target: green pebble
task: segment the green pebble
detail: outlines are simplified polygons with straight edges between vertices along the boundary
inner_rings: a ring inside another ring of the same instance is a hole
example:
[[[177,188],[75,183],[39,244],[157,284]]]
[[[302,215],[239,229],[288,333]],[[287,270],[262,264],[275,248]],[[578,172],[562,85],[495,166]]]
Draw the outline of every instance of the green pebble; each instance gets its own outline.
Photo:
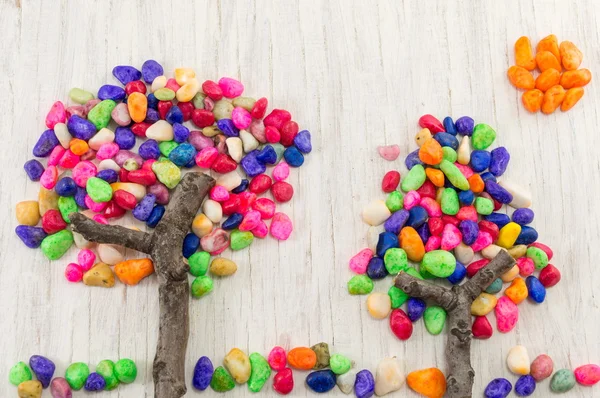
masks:
[[[79,104],[83,105],[94,98],[94,95],[92,93],[79,88],[72,88],[69,92],[69,96],[72,101]]]
[[[193,97],[192,102],[193,104],[195,109],[204,109],[204,100],[206,97],[205,93],[199,92]]]
[[[498,278],[492,282],[485,291],[486,293],[491,294],[495,294],[501,291],[501,290],[503,286],[503,282],[501,278]]]
[[[433,335],[437,335],[441,333],[444,327],[446,319],[446,311],[442,307],[438,306],[430,306],[425,309],[423,316],[425,325],[428,332]]]
[[[109,391],[115,389],[119,384],[119,380],[115,373],[115,363],[110,360],[101,360],[95,368],[95,372],[101,375],[105,381],[106,385],[105,389]]]
[[[159,143],[159,149],[160,153],[166,157],[168,157],[173,150],[179,146],[178,142],[172,141],[164,141]]]
[[[248,387],[251,392],[259,392],[262,388],[269,378],[271,374],[271,370],[270,366],[265,358],[260,354],[255,352],[255,353],[250,354],[249,359],[251,366],[251,372],[250,376],[248,380]]]
[[[388,291],[388,294],[391,300],[391,307],[394,309],[398,308],[401,306],[407,301],[409,297],[405,292],[393,285],[392,285]]]
[[[372,280],[368,276],[363,274],[364,275],[356,275],[351,278],[347,284],[349,294],[356,295],[369,294],[373,290],[374,284]]]
[[[213,282],[211,278],[207,276],[198,276],[193,280],[191,287],[191,292],[192,296],[198,298],[203,296],[209,293],[213,290]]]
[[[92,177],[87,180],[86,189],[87,193],[93,201],[98,203],[103,202],[107,202],[111,200],[113,192],[111,187],[109,183],[104,180],[97,177]]]
[[[213,390],[217,392],[224,392],[232,390],[235,386],[235,382],[231,376],[224,367],[220,366],[215,369],[211,379],[210,385]]]
[[[425,270],[423,266],[421,264],[419,272],[420,276],[421,274],[422,279],[426,280],[435,279],[436,277],[437,276],[433,275],[426,270]]]
[[[69,214],[78,212],[78,207],[74,197],[65,197],[61,196],[58,200],[58,207],[63,219],[66,223],[70,223]]]
[[[474,126],[474,127],[471,139],[473,149],[478,150],[484,150],[488,148],[494,141],[496,137],[496,133],[489,125],[481,123]]]
[[[413,267],[408,267],[408,269],[404,271],[410,275],[418,279],[424,280],[422,279],[424,279],[423,275]]]
[[[80,362],[76,362],[69,365],[65,372],[65,378],[68,383],[72,389],[76,390],[80,390],[84,385],[88,376],[89,376],[90,372],[88,365],[84,363]]]
[[[175,188],[181,180],[181,170],[173,163],[170,160],[166,159],[157,161],[152,164],[152,170],[156,175],[158,180],[170,189]]]
[[[283,157],[284,152],[286,148],[281,144],[279,143],[272,143],[268,145],[271,145],[275,151],[276,155],[277,155],[276,160],[276,164],[278,164],[281,160]]]
[[[385,252],[384,259],[384,263],[388,273],[392,274],[396,274],[401,271],[405,271],[408,267],[408,259],[405,250],[398,248],[390,248]]]
[[[312,368],[318,370],[326,368],[329,366],[330,356],[329,348],[327,343],[322,342],[312,346],[311,349],[315,352],[317,359],[315,366]]]
[[[41,244],[41,249],[43,253],[48,259],[52,260],[56,260],[62,257],[68,250],[71,246],[74,241],[72,232],[66,229],[58,232],[54,234],[46,236],[43,240]]]
[[[235,251],[243,249],[247,247],[252,243],[254,239],[254,235],[249,231],[244,231],[234,230],[230,235],[230,248]]]
[[[442,147],[443,155],[443,159],[447,160],[448,162],[455,163],[457,160],[457,153],[453,148],[449,147]]]
[[[483,215],[488,215],[492,213],[494,209],[494,205],[493,201],[487,198],[481,197],[477,197],[474,204],[476,210],[478,214]]]
[[[401,210],[403,207],[403,200],[404,196],[402,192],[398,191],[392,191],[388,196],[385,203],[388,209],[391,213]]]
[[[190,269],[190,273],[194,276],[198,277],[199,276],[205,275],[208,269],[210,260],[210,254],[207,252],[201,251],[193,254],[188,258],[188,261]]]
[[[116,376],[120,382],[128,384],[134,382],[136,378],[137,374],[137,368],[134,361],[128,358],[124,358],[119,360],[115,363],[114,370]]]
[[[401,189],[405,192],[407,192],[419,189],[423,184],[425,182],[426,178],[425,170],[423,166],[419,164],[412,167],[402,181],[401,185]]]
[[[10,369],[9,374],[9,379],[10,383],[16,386],[25,381],[32,380],[32,373],[28,365],[23,362],[19,362]]]
[[[542,250],[536,247],[530,247],[527,249],[526,256],[533,260],[536,270],[540,270],[544,268],[548,265],[549,260],[547,254]]]
[[[97,130],[107,127],[111,119],[111,113],[116,106],[116,102],[112,100],[108,99],[102,101],[93,107],[89,112],[86,118],[96,126]]]
[[[442,191],[441,202],[441,209],[444,214],[451,215],[455,215],[459,212],[460,206],[459,199],[457,193],[454,189],[450,188],[446,188]]]
[[[467,190],[470,188],[469,184],[467,180],[458,168],[452,163],[444,159],[440,164],[440,168],[446,177],[452,185],[461,190]]]
[[[421,267],[433,275],[440,278],[445,278],[451,275],[454,271],[456,267],[456,260],[453,254],[447,251],[441,250],[436,250],[425,253],[421,265]]]
[[[169,101],[175,98],[175,93],[174,91],[170,89],[165,87],[157,90],[154,93],[155,97],[159,100],[164,101]]]
[[[257,101],[253,98],[249,97],[243,97],[239,96],[241,97],[237,97],[232,100],[232,105],[235,107],[239,107],[243,108],[249,112],[250,113],[256,102]]]
[[[560,393],[569,391],[575,386],[576,380],[573,371],[566,369],[560,369],[553,375],[550,384],[550,389],[554,392]]]
[[[341,375],[349,371],[352,365],[351,361],[348,358],[341,354],[333,354],[330,359],[329,365],[332,371],[337,375]]]
[[[213,108],[212,112],[216,120],[228,119],[232,119],[232,114],[234,107],[231,102],[230,102],[225,99],[221,99],[223,100],[216,101]]]

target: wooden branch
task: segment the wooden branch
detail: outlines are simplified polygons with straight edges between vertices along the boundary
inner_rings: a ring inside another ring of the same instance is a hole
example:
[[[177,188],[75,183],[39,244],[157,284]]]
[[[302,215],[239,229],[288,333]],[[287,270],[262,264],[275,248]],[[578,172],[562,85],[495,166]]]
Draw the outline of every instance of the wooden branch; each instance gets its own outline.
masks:
[[[414,277],[404,272],[400,272],[396,278],[395,282],[395,286],[402,290],[411,297],[420,298],[434,301],[448,311],[450,311],[455,306],[456,300],[456,294],[449,289],[441,286],[426,282],[425,281]]]
[[[470,297],[472,301],[479,296],[485,289],[499,277],[513,267],[516,263],[514,259],[510,256],[506,250],[500,250],[494,259],[486,266],[477,272],[471,279],[464,283],[461,287]]]

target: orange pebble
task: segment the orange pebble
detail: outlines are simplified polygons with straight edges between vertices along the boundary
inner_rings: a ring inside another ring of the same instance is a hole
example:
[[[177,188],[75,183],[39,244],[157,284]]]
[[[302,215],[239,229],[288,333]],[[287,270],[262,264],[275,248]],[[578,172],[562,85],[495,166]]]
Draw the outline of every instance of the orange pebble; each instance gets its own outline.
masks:
[[[433,138],[428,138],[419,149],[419,159],[425,163],[431,165],[436,165],[440,163],[443,158],[443,151],[441,146],[439,142]]]
[[[566,93],[565,89],[560,85],[556,85],[547,90],[544,95],[541,109],[543,113],[548,114],[552,113],[560,106],[563,101],[565,97]]]
[[[147,111],[147,99],[145,95],[138,92],[134,92],[129,95],[127,101],[127,105],[130,116],[133,121],[139,123],[143,122],[145,120]]]
[[[562,68],[558,59],[555,55],[549,51],[541,51],[536,54],[536,60],[538,68],[543,72],[550,68],[555,69],[560,72]]]
[[[560,84],[563,88],[568,89],[575,87],[582,87],[586,85],[591,81],[592,77],[591,72],[587,69],[578,69],[580,70],[568,71],[564,72],[560,80]]]
[[[552,34],[540,40],[537,46],[536,52],[538,53],[544,51],[548,51],[552,53],[556,58],[560,62],[561,57],[559,49],[557,37]]]
[[[525,282],[522,278],[518,277],[512,281],[510,286],[505,290],[505,294],[513,303],[518,304],[527,298],[528,294],[528,290]]]
[[[530,112],[534,113],[538,112],[541,108],[542,103],[544,94],[543,92],[537,89],[533,89],[525,92],[522,96],[522,102],[525,108]]]
[[[479,173],[474,173],[474,174],[466,180],[469,182],[470,190],[475,193],[479,193],[483,192],[485,185]]]
[[[567,70],[576,70],[580,65],[583,59],[583,54],[575,45],[575,44],[569,41],[562,41],[559,48],[561,60],[563,67]]]
[[[128,285],[136,285],[144,278],[154,273],[154,268],[152,260],[148,258],[141,259],[137,259],[127,260],[116,264],[114,268],[114,272],[121,282]]]
[[[516,65],[524,68],[529,71],[533,71],[536,66],[536,61],[534,56],[529,38],[525,36],[521,36],[515,43],[515,61]]]
[[[405,250],[407,256],[411,261],[420,262],[425,254],[425,249],[422,241],[420,237],[415,229],[411,227],[404,227],[401,231],[399,237],[400,243],[400,247]]]
[[[409,387],[416,392],[429,398],[442,398],[446,391],[446,380],[444,375],[438,368],[430,368],[426,369],[415,371],[408,374],[406,380]]]
[[[80,156],[84,154],[89,150],[89,146],[87,142],[81,139],[73,138],[69,143],[69,148],[74,155]]]
[[[425,173],[426,171],[427,178],[437,187],[443,187],[444,185],[445,178],[443,173],[441,170],[433,168],[426,168]]]
[[[565,97],[561,105],[561,111],[565,112],[572,108],[582,97],[584,94],[584,89],[581,87],[576,87],[570,89],[566,91]]]
[[[528,90],[534,88],[535,82],[533,76],[529,71],[522,67],[518,66],[512,66],[508,69],[507,73],[509,80],[515,87]]]
[[[559,71],[553,68],[547,69],[538,76],[535,81],[535,88],[540,90],[544,92],[553,86],[559,84],[560,79],[561,75]]]
[[[305,370],[309,370],[313,368],[317,361],[316,353],[311,349],[307,347],[296,347],[289,351],[287,358],[288,363],[293,367],[297,369]]]

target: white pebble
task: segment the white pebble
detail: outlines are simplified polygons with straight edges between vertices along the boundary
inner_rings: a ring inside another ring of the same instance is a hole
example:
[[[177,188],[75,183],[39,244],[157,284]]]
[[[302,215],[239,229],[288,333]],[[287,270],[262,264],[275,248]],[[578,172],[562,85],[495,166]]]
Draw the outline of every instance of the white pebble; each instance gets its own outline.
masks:
[[[242,180],[241,176],[234,169],[232,172],[220,175],[216,181],[216,185],[225,187],[229,192],[241,184]]]
[[[167,80],[166,76],[162,75],[164,76],[159,76],[154,79],[151,86],[151,92],[155,92],[157,90],[165,87],[167,82]]]
[[[221,220],[223,215],[222,212],[222,208],[220,204],[213,200],[209,199],[204,202],[202,206],[203,213],[214,223],[219,223]]]
[[[371,202],[363,209],[362,216],[364,222],[372,226],[376,226],[380,225],[388,219],[391,215],[391,213],[383,200],[375,200]]]
[[[251,152],[253,150],[257,149],[259,145],[258,141],[252,134],[245,130],[240,130],[239,136],[242,141],[243,147],[244,152],[247,153]]]
[[[470,137],[465,135],[462,139],[458,148],[457,153],[457,162],[463,165],[468,165],[470,161],[471,148],[471,144]]]
[[[500,250],[503,250],[503,248],[494,244],[492,244],[481,250],[481,255],[485,258],[490,260],[492,259],[498,254]]]
[[[124,190],[135,196],[136,200],[139,201],[146,195],[146,187],[140,184],[134,183],[125,182],[127,183],[122,183],[118,182],[116,186],[119,190],[120,189]],[[116,190],[113,187],[113,191]]]
[[[57,123],[54,127],[54,132],[62,147],[66,149],[70,148],[69,147],[69,144],[72,138],[73,138],[69,132],[67,127],[66,124],[62,123]]]
[[[79,233],[72,230],[75,246],[80,249],[88,249],[93,247],[94,243],[87,240]]]
[[[94,150],[98,150],[103,144],[113,142],[115,138],[114,132],[107,128],[103,128],[97,132],[88,142],[89,147]]]
[[[111,117],[118,125],[123,127],[128,126],[131,122],[131,116],[130,118],[128,107],[126,103],[118,103],[115,107],[111,113]]]
[[[376,292],[370,294],[367,299],[367,303],[366,303],[368,311],[371,316],[376,319],[383,319],[387,317],[391,311],[391,301],[390,296],[386,293]]]
[[[114,245],[106,244],[98,244],[97,249],[98,255],[101,261],[109,265],[115,265],[120,262],[124,261],[123,252],[122,248],[118,247]]]
[[[524,346],[518,345],[510,349],[506,361],[508,367],[510,371],[516,374],[521,375],[525,375],[530,373],[530,360],[528,355],[527,350]]]
[[[238,137],[230,137],[226,139],[226,143],[229,155],[238,163],[241,161],[243,154],[243,145],[242,140]]]
[[[351,368],[349,371],[343,374],[336,377],[336,383],[340,390],[345,394],[349,394],[353,391],[354,385],[356,378],[356,372]]]
[[[472,261],[474,257],[474,253],[472,248],[462,242],[454,249],[454,254],[457,260],[461,263],[466,266],[467,265]]]
[[[402,366],[396,357],[391,358],[385,358],[378,364],[376,372],[375,389],[375,394],[378,396],[382,396],[394,391],[399,390],[403,385],[405,381],[405,378]]]
[[[367,243],[367,247],[371,249],[374,252],[376,252],[376,247],[379,239],[379,235],[382,231],[383,233],[383,228],[379,228],[374,226],[372,226],[368,228],[366,237]]]
[[[513,195],[513,201],[509,203],[510,206],[517,209],[520,208],[526,208],[530,207],[532,203],[531,194],[527,190],[520,186],[507,181],[502,181],[498,183],[501,186]]]
[[[150,126],[146,131],[146,138],[153,139],[157,141],[172,141],[174,136],[173,132],[173,128],[171,124],[164,120],[159,120]]]
[[[113,170],[118,173],[120,170],[120,166],[112,159],[103,159],[98,165],[98,171],[107,170]]]

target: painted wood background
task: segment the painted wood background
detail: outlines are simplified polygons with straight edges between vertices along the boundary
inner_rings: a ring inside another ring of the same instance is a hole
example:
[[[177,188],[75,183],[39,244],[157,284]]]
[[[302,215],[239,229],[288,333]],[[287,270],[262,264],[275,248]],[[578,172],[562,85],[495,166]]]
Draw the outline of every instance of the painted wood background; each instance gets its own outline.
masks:
[[[389,168],[406,171],[400,159],[389,164],[376,154],[376,145],[399,143],[403,156],[416,147],[413,140],[420,114],[469,116],[496,127],[499,145],[508,147],[513,158],[506,176],[531,190],[540,239],[555,249],[553,263],[563,271],[563,282],[550,290],[545,304],[520,304],[521,318],[514,332],[473,343],[473,358],[476,375],[475,391],[478,395],[493,377],[516,379],[505,367],[505,355],[514,344],[526,345],[532,358],[543,352],[554,357],[556,369],[600,362],[598,273],[600,179],[597,83],[590,84],[582,101],[568,114],[532,115],[522,109],[519,93],[507,82],[506,71],[513,61],[513,44],[520,35],[529,35],[534,42],[551,33],[576,43],[585,55],[583,66],[598,72],[600,4],[595,0],[516,1],[266,1],[67,1],[1,0],[0,5],[0,110],[1,157],[3,170],[0,174],[0,307],[0,397],[16,396],[15,389],[6,382],[9,367],[38,353],[53,358],[60,374],[72,360],[94,364],[105,358],[132,357],[139,365],[138,380],[101,397],[152,397],[151,367],[157,334],[158,303],[155,277],[149,278],[136,287],[103,290],[65,282],[63,267],[76,256],[74,249],[62,260],[49,263],[38,250],[29,250],[14,236],[16,202],[37,197],[38,184],[29,182],[21,169],[44,126],[45,113],[56,99],[66,100],[69,89],[75,85],[95,92],[100,85],[114,81],[110,71],[115,64],[141,65],[148,57],[161,61],[168,72],[179,66],[194,67],[201,80],[229,76],[241,78],[250,96],[267,96],[272,105],[290,110],[299,125],[312,131],[315,148],[302,168],[292,172],[291,181],[295,188],[294,201],[282,207],[296,223],[291,240],[279,243],[271,239],[255,242],[250,249],[228,255],[240,265],[236,275],[216,282],[213,294],[191,303],[191,333],[187,358],[188,380],[197,357],[207,354],[217,365],[231,347],[267,353],[274,344],[311,345],[322,341],[356,361],[357,367],[374,369],[383,356],[398,355],[407,371],[432,366],[444,367],[444,337],[429,335],[419,321],[410,340],[402,343],[390,333],[387,322],[372,320],[365,309],[365,298],[347,295],[348,258],[364,246],[367,226],[360,221],[361,208],[372,198],[381,197],[380,179]],[[564,397],[600,396],[600,390],[577,386]],[[294,396],[307,396],[303,372],[296,372]],[[548,381],[538,386],[537,397],[549,396]],[[238,387],[227,396],[250,396],[246,387]],[[386,291],[391,279],[376,284],[377,291]],[[397,396],[417,396],[404,387]]]

